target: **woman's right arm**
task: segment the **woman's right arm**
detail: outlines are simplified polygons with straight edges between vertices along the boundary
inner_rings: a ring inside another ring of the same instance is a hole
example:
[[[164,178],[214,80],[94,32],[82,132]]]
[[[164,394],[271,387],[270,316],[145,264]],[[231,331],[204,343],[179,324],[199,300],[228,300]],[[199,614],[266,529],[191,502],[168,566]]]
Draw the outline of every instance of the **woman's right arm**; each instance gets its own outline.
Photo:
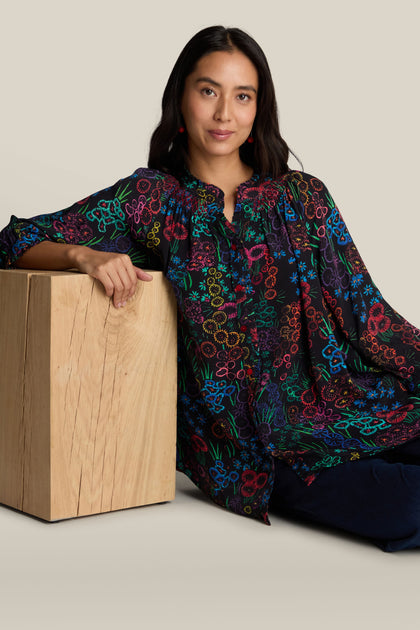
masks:
[[[102,283],[108,297],[113,297],[113,302],[116,307],[124,306],[127,300],[134,296],[137,280],[148,281],[152,280],[152,276],[134,265],[127,254],[99,251],[83,245],[67,244],[48,241],[43,241],[27,249],[15,262],[16,267],[22,268],[63,270],[65,269],[74,268],[93,277]]]
[[[152,225],[148,216],[140,216],[142,210],[147,213],[149,208],[156,220],[156,205],[160,200],[164,178],[162,174],[146,169],[139,169],[130,176],[117,182],[112,186],[90,196],[63,210],[50,214],[38,215],[29,219],[20,219],[12,215],[10,222],[0,233],[0,268],[27,268],[63,270],[73,268],[90,275],[101,282],[108,296],[113,298],[114,306],[122,306],[134,293],[138,280],[149,281],[153,278],[139,267],[145,265],[151,269],[160,268],[161,261],[155,252],[150,248],[147,229]]]

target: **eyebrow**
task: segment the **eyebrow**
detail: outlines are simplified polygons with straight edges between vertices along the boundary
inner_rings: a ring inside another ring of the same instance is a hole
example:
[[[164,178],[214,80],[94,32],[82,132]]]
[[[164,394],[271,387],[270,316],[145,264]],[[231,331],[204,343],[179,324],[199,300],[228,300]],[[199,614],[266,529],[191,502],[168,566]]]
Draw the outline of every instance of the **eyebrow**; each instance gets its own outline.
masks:
[[[200,77],[196,79],[195,83],[204,82],[209,83],[219,88],[222,87],[221,84],[215,81],[209,77]],[[240,90],[253,91],[256,95],[257,91],[252,85],[244,85],[240,86],[236,86],[235,89]]]

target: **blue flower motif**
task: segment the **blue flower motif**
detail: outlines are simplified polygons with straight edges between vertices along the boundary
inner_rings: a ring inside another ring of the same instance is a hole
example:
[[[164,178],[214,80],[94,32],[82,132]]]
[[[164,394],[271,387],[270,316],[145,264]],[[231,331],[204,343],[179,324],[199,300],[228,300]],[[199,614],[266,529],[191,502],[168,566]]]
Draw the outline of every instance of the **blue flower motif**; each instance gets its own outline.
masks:
[[[357,274],[352,276],[351,281],[351,286],[354,288],[358,287],[363,281],[363,277],[361,273],[359,273]]]

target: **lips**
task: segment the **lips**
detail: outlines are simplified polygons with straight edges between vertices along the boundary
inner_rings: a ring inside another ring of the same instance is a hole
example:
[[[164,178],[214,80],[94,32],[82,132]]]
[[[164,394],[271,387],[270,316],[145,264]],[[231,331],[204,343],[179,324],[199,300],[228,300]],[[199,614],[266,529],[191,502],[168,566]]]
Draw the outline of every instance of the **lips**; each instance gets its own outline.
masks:
[[[220,129],[217,129],[213,130],[209,130],[209,133],[214,139],[219,140],[224,140],[229,138],[233,133],[232,131]]]

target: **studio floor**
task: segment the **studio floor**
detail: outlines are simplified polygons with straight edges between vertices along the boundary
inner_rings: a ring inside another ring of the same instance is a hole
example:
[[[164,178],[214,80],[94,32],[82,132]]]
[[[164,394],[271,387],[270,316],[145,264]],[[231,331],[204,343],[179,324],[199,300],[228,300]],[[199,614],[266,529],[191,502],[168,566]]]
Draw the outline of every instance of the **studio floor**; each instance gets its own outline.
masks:
[[[173,502],[52,523],[46,523],[0,505],[1,560],[0,565],[0,624],[5,630],[42,629],[129,629],[134,628],[186,630],[272,628],[342,630],[353,629],[410,630],[419,628],[420,549],[388,554],[359,539],[271,515],[272,527],[230,513],[210,503],[183,474],[177,472],[177,494]]]

